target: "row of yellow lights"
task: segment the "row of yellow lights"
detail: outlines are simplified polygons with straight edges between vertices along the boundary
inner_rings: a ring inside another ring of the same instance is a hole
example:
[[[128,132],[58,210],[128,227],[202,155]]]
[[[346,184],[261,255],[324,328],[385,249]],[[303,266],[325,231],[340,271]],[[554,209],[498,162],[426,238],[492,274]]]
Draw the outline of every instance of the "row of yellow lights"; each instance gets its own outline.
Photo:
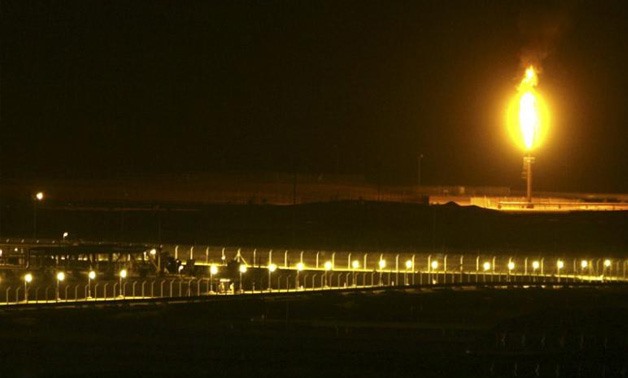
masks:
[[[24,276],[24,280],[27,284],[28,283],[32,282],[34,277],[32,273],[26,273]],[[58,272],[56,276],[57,281],[61,282],[65,280],[65,273],[63,272]],[[127,277],[128,273],[126,269],[122,269],[119,273],[119,277],[123,279]],[[88,278],[93,281],[96,277],[96,272],[92,270],[88,274]]]
[[[333,270],[333,265],[331,261],[326,261],[323,266],[326,271]],[[491,262],[484,262],[482,267],[485,272],[491,269]],[[563,269],[565,265],[563,260],[557,260],[556,265],[557,269]],[[353,269],[360,269],[360,263],[358,260],[354,260],[351,265]],[[432,269],[436,270],[439,266],[439,262],[437,260],[433,260],[430,265]],[[540,269],[540,261],[533,261],[531,265],[534,270]],[[211,265],[210,270],[212,275],[218,273],[218,265]],[[386,268],[386,260],[379,260],[378,265],[381,270]],[[305,265],[300,261],[296,266],[297,271],[302,271],[305,269]],[[408,270],[412,268],[414,264],[410,259],[405,262],[405,266]],[[241,264],[239,268],[240,273],[246,273],[248,268],[245,264]],[[581,260],[581,268],[585,269],[589,266],[589,262],[586,260]],[[508,270],[514,270],[516,266],[514,262],[510,261],[507,265]],[[276,271],[277,265],[272,263],[267,267],[270,272]],[[607,259],[604,262],[604,266],[608,268],[612,264],[611,260]]]
[[[61,282],[65,280],[65,272],[58,272],[56,276],[57,281]],[[324,264],[324,269],[329,272],[333,267],[332,261],[326,261]],[[218,265],[210,265],[210,272],[213,276],[218,273]],[[24,275],[24,281],[28,283],[32,282],[33,276],[30,272]],[[121,269],[118,276],[123,279],[127,277],[128,273],[126,269]],[[245,264],[241,264],[239,267],[239,273],[246,273],[248,268]],[[360,262],[355,259],[352,263],[352,269],[360,269]],[[440,263],[434,259],[431,263],[431,269],[438,269]],[[378,267],[383,270],[386,266],[386,260],[379,260]],[[484,272],[491,269],[491,263],[486,261],[483,265]],[[304,263],[300,262],[296,266],[297,271],[303,271],[305,267]],[[277,268],[277,264],[271,264],[267,267],[270,272],[274,272]],[[410,259],[405,262],[406,269],[410,269],[413,267],[413,263]],[[557,260],[557,269],[564,269],[564,262],[561,260]],[[538,269],[540,265],[539,261],[532,261],[532,267],[534,270]],[[96,278],[96,272],[92,270],[88,274],[89,279],[92,280]],[[581,266],[584,270],[589,265],[587,260],[581,260]],[[515,263],[510,261],[507,266],[509,270],[515,270]],[[603,262],[605,267],[611,267],[611,260],[607,259]]]

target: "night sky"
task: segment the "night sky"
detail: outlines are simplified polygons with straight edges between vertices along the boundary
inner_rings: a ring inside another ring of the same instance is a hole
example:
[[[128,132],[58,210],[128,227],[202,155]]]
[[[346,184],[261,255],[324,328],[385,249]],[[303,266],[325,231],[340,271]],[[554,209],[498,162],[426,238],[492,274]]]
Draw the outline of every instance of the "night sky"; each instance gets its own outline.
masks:
[[[506,133],[504,110],[523,73],[524,64],[534,62],[542,68],[538,89],[547,98],[553,117],[552,131],[536,155],[535,188],[548,191],[628,192],[628,4],[624,1],[303,1],[2,1],[0,159],[1,177],[121,177],[140,174],[191,172],[244,172],[265,171],[357,174],[391,183],[408,183],[417,181],[417,156],[422,153],[423,183],[521,187],[521,155]]]

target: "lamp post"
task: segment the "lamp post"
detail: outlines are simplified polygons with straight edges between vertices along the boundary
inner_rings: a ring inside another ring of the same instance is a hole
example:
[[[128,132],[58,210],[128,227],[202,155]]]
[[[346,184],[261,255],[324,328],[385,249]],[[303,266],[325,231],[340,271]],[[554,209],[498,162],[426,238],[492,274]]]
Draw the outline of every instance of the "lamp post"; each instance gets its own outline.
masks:
[[[560,283],[560,272],[564,267],[564,261],[559,259],[556,264],[557,274],[558,280]]]
[[[515,268],[515,263],[513,261],[509,261],[507,266],[508,270],[508,281],[510,281],[510,277],[512,273],[512,272]]]
[[[244,264],[240,264],[239,269],[239,275],[240,279],[239,286],[239,292],[242,293],[243,293],[243,274],[247,272],[247,266]]]
[[[88,273],[88,299],[90,299],[92,298],[91,287],[91,281],[95,279],[96,277],[96,272],[92,270]]]
[[[324,279],[325,287],[328,287],[328,272],[332,270],[333,266],[332,262],[330,261],[326,261],[324,264],[324,268],[325,272],[324,275]]]
[[[38,202],[39,202],[43,201],[44,197],[44,193],[40,191],[36,193],[33,197],[34,201],[33,202],[33,238],[36,239],[37,237],[37,210]]]
[[[433,278],[432,272],[437,270],[439,266],[439,264],[438,260],[432,260],[430,263],[430,275],[429,273],[430,284],[434,284],[438,281]]]
[[[413,264],[412,260],[407,260],[405,263],[406,270],[404,273],[404,283],[405,285],[409,285],[409,283],[407,277],[407,273],[413,268]]]
[[[218,273],[218,267],[214,264],[213,263],[210,267],[210,287],[209,292],[211,293],[215,292],[213,290],[213,276]]]
[[[56,275],[56,301],[59,301],[60,299],[60,282],[63,282],[65,278],[65,273],[63,272],[58,272]]]
[[[491,269],[491,263],[487,261],[483,263],[483,281],[486,282],[486,272]]]
[[[302,261],[298,263],[297,262],[296,268],[297,272],[296,273],[296,289],[299,289],[300,287],[300,274],[305,268],[305,266],[303,262]]]
[[[356,270],[360,268],[360,263],[358,260],[354,260],[351,264],[352,270],[352,276],[353,286],[357,286],[356,277]]]
[[[26,273],[24,277],[25,293],[25,303],[28,303],[28,286],[32,281],[33,279],[33,275],[30,273]]]
[[[383,270],[386,266],[386,262],[384,259],[380,259],[378,263],[379,271],[379,285],[382,286],[383,284],[382,276],[383,272]]]
[[[277,267],[277,265],[273,263],[270,263],[268,267],[268,290],[269,292],[272,291],[272,287],[271,274],[276,271]]]
[[[119,273],[119,280],[120,290],[120,294],[124,299],[125,295],[123,280],[126,279],[128,273],[126,269],[122,269]]]

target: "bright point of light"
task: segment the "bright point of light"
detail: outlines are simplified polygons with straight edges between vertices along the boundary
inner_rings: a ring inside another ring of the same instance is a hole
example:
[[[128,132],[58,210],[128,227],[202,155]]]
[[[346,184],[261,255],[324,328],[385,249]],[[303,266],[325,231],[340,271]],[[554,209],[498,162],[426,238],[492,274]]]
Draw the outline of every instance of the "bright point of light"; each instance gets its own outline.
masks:
[[[510,135],[521,148],[526,151],[531,151],[540,145],[546,137],[549,120],[549,113],[545,104],[542,98],[535,88],[538,82],[538,77],[534,67],[531,66],[527,68],[523,78],[518,88],[518,93],[511,102],[508,108],[507,122]]]
[[[42,201],[44,198],[44,194],[43,192],[40,192],[36,193],[35,197],[38,201]]]
[[[65,273],[63,272],[58,272],[56,276],[58,282],[59,281],[64,281],[65,277]]]
[[[360,262],[357,260],[352,261],[352,265],[351,263],[353,269],[359,269],[360,267]]]
[[[609,267],[611,266],[611,260],[607,259],[605,260],[604,261],[604,266],[608,268]]]
[[[537,261],[533,261],[532,266],[534,270],[538,269],[540,267],[540,263]]]
[[[96,278],[96,272],[92,270],[92,272],[91,270],[88,274],[89,279],[93,280],[94,279]]]
[[[32,282],[33,278],[33,275],[30,273],[26,273],[28,274],[25,274],[24,278],[25,282],[29,283]]]
[[[126,269],[121,269],[123,270],[120,270],[119,274],[120,278],[126,278],[128,273]]]
[[[213,276],[214,275],[218,273],[218,267],[215,265],[211,265],[210,268],[210,272]]]
[[[491,263],[489,262],[484,262],[483,265],[483,270],[486,271],[490,270],[491,268]]]
[[[68,232],[64,232],[62,236],[64,239],[68,237],[69,233]]]
[[[431,263],[431,268],[435,270],[436,269],[438,269],[439,264],[437,260],[433,260]]]
[[[277,265],[273,263],[271,263],[268,267],[269,272],[275,272],[277,268]]]
[[[405,263],[406,270],[407,269],[411,269],[413,266],[413,264],[411,260],[407,260]]]
[[[327,272],[328,271],[332,269],[332,265],[331,261],[326,261],[324,264],[324,268]]]
[[[559,269],[563,269],[564,267],[564,262],[562,260],[558,260],[557,263],[557,268]]]
[[[582,260],[581,263],[581,268],[583,268],[584,269],[588,267],[588,261],[586,260]]]
[[[305,266],[303,262],[298,262],[300,263],[297,263],[296,267],[297,271],[303,271],[305,268]]]
[[[380,269],[384,269],[386,266],[386,261],[382,259],[380,261],[379,259],[378,265]]]
[[[246,265],[245,264],[241,264],[239,267],[239,272],[242,273],[246,273],[248,269]]]
[[[507,263],[509,264],[507,265],[508,269],[509,270],[511,271],[515,269],[515,263],[511,261]]]
[[[157,251],[156,250],[154,247],[153,249],[152,249],[149,251],[150,255],[155,256]]]

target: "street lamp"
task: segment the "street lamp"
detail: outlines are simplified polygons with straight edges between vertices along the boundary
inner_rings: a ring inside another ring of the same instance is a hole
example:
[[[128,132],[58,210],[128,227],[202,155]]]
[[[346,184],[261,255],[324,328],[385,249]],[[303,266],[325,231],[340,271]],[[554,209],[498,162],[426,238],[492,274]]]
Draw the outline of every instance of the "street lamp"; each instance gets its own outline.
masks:
[[[241,294],[243,291],[243,274],[247,272],[248,269],[246,265],[244,264],[240,264],[239,268],[240,286],[239,290]]]
[[[33,275],[30,273],[26,273],[24,277],[25,293],[25,303],[28,303],[28,286],[32,281],[33,279]]]
[[[36,193],[33,197],[34,198],[33,205],[33,238],[36,239],[37,237],[37,203],[43,201],[44,197],[44,193],[40,191]]]
[[[404,273],[404,280],[406,285],[410,284],[409,283],[407,277],[407,272],[413,269],[413,265],[414,265],[412,260],[407,260],[405,263],[406,270]]]
[[[332,262],[330,261],[326,261],[324,264],[324,268],[325,272],[324,275],[325,279],[324,279],[326,288],[328,285],[328,272],[332,270],[333,266]]]
[[[128,273],[126,269],[122,269],[121,271],[120,269],[119,275],[120,293],[123,298],[124,298],[125,294],[124,290],[123,281],[127,277]]]
[[[300,274],[305,268],[305,266],[303,262],[299,262],[296,266],[297,273],[296,274],[296,288],[299,289],[300,287]]]
[[[214,264],[213,263],[210,267],[210,293],[213,293],[213,276],[218,273],[218,267]]]
[[[386,262],[384,259],[380,259],[378,263],[379,271],[379,285],[383,285],[382,275],[383,271],[383,268],[384,270],[386,266]]]
[[[272,284],[271,277],[271,273],[275,272],[277,268],[277,265],[273,263],[270,263],[268,267],[268,290],[269,292],[272,291]]]
[[[58,272],[56,276],[56,301],[59,301],[60,299],[60,282],[63,282],[65,278],[65,273],[63,272]]]
[[[353,285],[353,286],[357,286],[356,277],[356,270],[360,268],[360,264],[359,260],[353,260],[351,264],[352,269]]]
[[[557,275],[560,282],[560,270],[564,268],[564,261],[559,259],[556,264],[557,271]]]
[[[96,277],[96,272],[92,270],[88,273],[88,298],[92,298],[91,291],[91,281],[95,279]]]

